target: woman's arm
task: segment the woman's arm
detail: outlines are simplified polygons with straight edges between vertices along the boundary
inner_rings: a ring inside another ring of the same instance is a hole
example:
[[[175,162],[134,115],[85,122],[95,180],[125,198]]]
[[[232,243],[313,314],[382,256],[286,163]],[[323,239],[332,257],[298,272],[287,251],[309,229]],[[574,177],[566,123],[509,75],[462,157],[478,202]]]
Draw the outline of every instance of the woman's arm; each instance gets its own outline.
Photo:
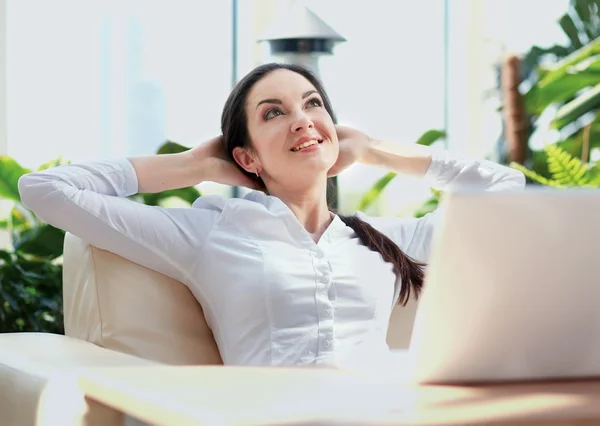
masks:
[[[364,164],[375,166],[399,173],[419,177],[424,176],[428,170],[432,159],[432,151],[426,147],[414,144],[410,145],[402,144],[394,144],[386,141],[378,140],[369,140],[361,156],[360,161]]]
[[[363,163],[393,171],[402,174],[425,178],[432,181],[432,186],[437,189],[445,190],[462,187],[475,187],[487,190],[522,189],[525,184],[525,177],[520,171],[486,160],[476,159],[455,155],[443,150],[435,150],[428,147],[417,145],[394,144],[384,141],[372,140],[367,146],[361,159]]]
[[[423,177],[431,182],[432,187],[442,190],[448,190],[464,188],[478,188],[485,191],[522,190],[525,185],[525,177],[520,171],[486,160],[481,160],[455,155],[442,150],[434,150],[427,147],[412,145],[399,145],[378,141],[372,141],[366,147],[362,160],[366,164],[384,168],[400,173]],[[395,241],[408,255],[422,262],[428,262],[432,235],[440,213],[437,211],[422,218],[372,218],[360,213],[359,217],[368,222]]]
[[[167,190],[182,188],[196,185],[204,180],[203,174],[204,170],[201,159],[193,155],[191,150],[177,154],[155,155],[131,158],[130,161],[135,170],[138,183],[137,192],[144,193],[155,193]]]
[[[204,177],[203,162],[188,153],[165,155],[67,165],[25,175],[19,180],[19,189],[23,203],[43,221],[78,236],[91,244],[119,255],[181,281],[187,281],[187,273],[197,258],[198,250],[218,216],[218,210],[211,206],[189,209],[168,209],[144,205],[124,198],[140,192],[154,192],[198,184]]]

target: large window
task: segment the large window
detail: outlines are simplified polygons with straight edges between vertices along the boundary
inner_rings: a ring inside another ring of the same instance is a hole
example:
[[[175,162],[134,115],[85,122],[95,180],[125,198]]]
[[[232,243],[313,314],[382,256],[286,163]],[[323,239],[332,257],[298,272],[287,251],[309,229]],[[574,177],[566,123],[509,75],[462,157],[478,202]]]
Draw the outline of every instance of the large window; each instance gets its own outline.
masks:
[[[230,4],[226,1],[193,1],[183,0],[157,1],[87,2],[72,0],[37,1],[34,8],[30,2],[8,0],[8,65],[9,153],[27,166],[34,166],[60,155],[70,161],[95,157],[150,154],[167,139],[191,145],[218,133],[220,110],[231,86],[231,55]]]
[[[293,0],[238,0],[237,61],[232,60],[232,2],[228,0],[135,0],[86,2],[75,0],[36,1],[33,9],[30,1],[7,0],[7,56],[8,153],[27,166],[35,166],[59,156],[74,161],[96,157],[150,154],[167,139],[191,146],[218,133],[220,112],[232,84],[232,67],[237,63],[238,78],[267,58],[256,40],[268,25]],[[400,142],[414,142],[426,129],[448,129],[450,149],[479,156],[490,154],[502,129],[496,103],[484,101],[484,93],[496,87],[495,67],[504,49],[522,53],[534,43],[546,45],[561,41],[547,35],[561,32],[555,22],[569,0],[540,0],[528,2],[485,0],[432,0],[425,2],[393,0],[296,0],[306,5],[348,40],[337,46],[333,56],[321,60],[320,72],[341,122],[356,126],[377,137]],[[373,213],[395,215],[410,209],[428,196],[427,185],[418,180],[399,177],[391,183]],[[358,165],[339,176],[340,210],[347,212],[355,210],[362,195],[386,172]],[[201,184],[202,191],[229,194],[229,189],[213,184]]]

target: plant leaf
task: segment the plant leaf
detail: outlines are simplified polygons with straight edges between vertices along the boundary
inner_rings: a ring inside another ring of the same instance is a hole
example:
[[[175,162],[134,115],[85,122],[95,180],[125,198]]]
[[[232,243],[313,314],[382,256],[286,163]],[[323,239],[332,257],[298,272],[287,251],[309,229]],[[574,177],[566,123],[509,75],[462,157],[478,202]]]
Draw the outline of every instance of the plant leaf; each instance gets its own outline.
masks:
[[[574,47],[578,49],[584,46],[579,37],[579,32],[573,20],[570,15],[566,12],[559,20],[559,24],[569,39],[571,43]]]
[[[540,115],[549,106],[556,103],[561,103],[570,100],[575,96],[583,89],[597,84],[600,80],[600,55],[596,55],[592,57],[582,60],[581,67],[575,67],[561,71],[548,73],[544,80],[532,86],[523,96],[525,109],[530,115]]]
[[[557,187],[563,187],[560,184],[539,174],[534,171],[528,169],[524,166],[516,162],[512,162],[509,166],[515,169],[520,171],[528,178],[533,181],[541,184],[546,186]]]
[[[416,143],[419,145],[427,146],[431,145],[440,139],[444,138],[446,135],[445,131],[432,129],[427,131],[420,136]]]
[[[587,173],[587,168],[583,165],[579,159],[572,156],[567,152],[561,148],[553,144],[549,144],[546,148],[548,156],[548,164],[549,170],[552,175],[552,180],[563,186],[586,186],[589,182],[589,177]]]
[[[558,110],[556,115],[551,124],[551,128],[560,129],[571,123],[583,115],[599,107],[600,105],[600,83],[593,88],[587,91],[570,102],[564,105]]]
[[[13,241],[13,246],[17,252],[44,258],[53,259],[62,255],[64,242],[64,232],[50,225],[45,224],[37,227],[26,230],[16,235]]]
[[[189,147],[186,147],[175,142],[169,141],[167,141],[158,149],[157,154],[173,154],[177,153],[184,152],[190,149]]]
[[[595,187],[600,186],[600,162],[596,162],[592,167],[588,169],[589,181],[590,186],[591,186]]]
[[[171,197],[175,197],[179,198],[183,200],[191,205],[197,198],[201,197],[201,193],[194,187],[185,187],[187,188],[182,188],[164,191],[157,193],[146,193],[142,194],[144,204],[155,206],[159,206],[163,200]]]
[[[428,200],[421,205],[414,214],[415,219],[416,218],[420,218],[436,210],[439,204],[439,199],[434,196]]]
[[[358,210],[363,211],[370,207],[380,196],[383,191],[386,187],[397,175],[397,174],[393,172],[389,172],[377,181],[367,192],[363,196],[359,202]]]
[[[18,180],[23,175],[31,171],[25,168],[24,168],[13,159],[7,156],[0,156],[0,197],[15,201],[20,201],[20,195],[18,189]]]
[[[68,164],[70,162],[64,161],[63,161],[62,157],[58,157],[58,158],[49,161],[40,165],[37,170],[40,171],[46,170],[50,168],[56,167],[64,164]]]

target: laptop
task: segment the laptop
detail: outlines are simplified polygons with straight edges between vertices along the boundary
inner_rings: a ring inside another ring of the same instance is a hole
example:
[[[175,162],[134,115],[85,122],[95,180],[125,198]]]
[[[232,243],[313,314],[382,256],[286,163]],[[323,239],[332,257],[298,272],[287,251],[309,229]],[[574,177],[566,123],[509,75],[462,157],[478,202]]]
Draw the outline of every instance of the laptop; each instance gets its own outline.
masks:
[[[496,192],[464,191],[447,194],[443,206],[446,211],[440,227],[435,230],[431,261],[427,271],[424,290],[418,306],[408,354],[411,380],[420,383],[465,383],[600,377],[600,190],[568,189],[570,190],[528,188],[518,192]]]

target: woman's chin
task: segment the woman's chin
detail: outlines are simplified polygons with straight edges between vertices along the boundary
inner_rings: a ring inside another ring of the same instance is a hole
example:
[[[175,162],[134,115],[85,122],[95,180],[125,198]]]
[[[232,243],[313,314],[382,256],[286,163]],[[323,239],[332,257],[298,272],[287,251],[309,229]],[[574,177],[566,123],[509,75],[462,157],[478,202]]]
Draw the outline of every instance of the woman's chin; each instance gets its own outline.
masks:
[[[324,148],[319,148],[306,152],[293,153],[297,155],[290,158],[291,162],[301,166],[299,167],[309,167],[312,169],[318,169],[329,170],[337,160],[338,153],[333,151],[332,149]]]

